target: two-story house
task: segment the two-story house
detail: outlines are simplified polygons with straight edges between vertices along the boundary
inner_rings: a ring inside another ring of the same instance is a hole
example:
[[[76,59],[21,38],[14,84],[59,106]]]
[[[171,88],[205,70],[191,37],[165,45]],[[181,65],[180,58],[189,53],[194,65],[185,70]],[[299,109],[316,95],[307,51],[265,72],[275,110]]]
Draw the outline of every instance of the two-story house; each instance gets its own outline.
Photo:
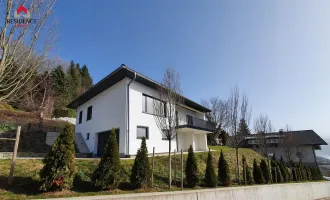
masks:
[[[157,126],[153,112],[153,101],[159,101],[159,99],[154,98],[155,90],[161,85],[153,80],[122,65],[99,82],[68,105],[69,108],[76,109],[77,113],[77,117],[75,130],[76,134],[83,138],[89,152],[96,156],[102,156],[106,142],[110,134],[111,129],[115,128],[121,157],[127,157],[135,155],[140,146],[142,137],[146,137],[149,154],[152,152],[153,147],[155,147],[155,153],[163,153],[168,152],[168,141]],[[195,151],[204,151],[208,150],[207,141],[207,134],[214,131],[216,125],[206,121],[205,114],[211,110],[183,96],[183,103],[175,106],[179,116],[185,116],[184,120],[180,120],[177,137],[171,141],[172,150],[177,149],[186,151],[192,144]],[[166,105],[167,102],[160,101]]]

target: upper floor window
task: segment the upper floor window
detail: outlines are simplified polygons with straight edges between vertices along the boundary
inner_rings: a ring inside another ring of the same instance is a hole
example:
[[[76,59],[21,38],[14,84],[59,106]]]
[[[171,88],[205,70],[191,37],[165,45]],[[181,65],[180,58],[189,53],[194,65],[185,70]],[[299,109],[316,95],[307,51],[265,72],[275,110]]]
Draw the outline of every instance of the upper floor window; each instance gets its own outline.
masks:
[[[90,136],[90,133],[87,133],[86,136],[86,140],[89,140]]]
[[[142,112],[155,115],[164,116],[166,115],[166,103],[163,101],[147,95],[143,94],[142,99]]]
[[[87,121],[92,119],[92,106],[90,106],[89,108],[88,106],[87,113]]]
[[[82,122],[82,117],[83,111],[80,111],[79,114],[79,124],[83,123]]]

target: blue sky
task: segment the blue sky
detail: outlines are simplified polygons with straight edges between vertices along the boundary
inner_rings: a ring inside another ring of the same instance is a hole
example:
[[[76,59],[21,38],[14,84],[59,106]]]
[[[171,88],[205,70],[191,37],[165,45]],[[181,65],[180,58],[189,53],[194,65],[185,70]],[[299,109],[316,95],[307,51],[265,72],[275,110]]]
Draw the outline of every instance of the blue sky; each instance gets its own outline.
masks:
[[[175,0],[157,1],[99,1],[58,1],[53,18],[59,19],[58,38],[53,53],[68,61],[72,59],[88,66],[94,81],[98,81],[123,63],[129,67],[155,80],[159,80],[166,67],[175,67],[180,74],[182,88],[184,95],[198,102],[213,96],[227,98],[230,88],[236,85],[248,95],[253,109],[252,115],[267,114],[278,130],[288,124],[294,129],[313,129],[324,138],[330,138],[329,123],[330,103],[330,15],[328,11],[330,1],[313,1],[223,1]]]

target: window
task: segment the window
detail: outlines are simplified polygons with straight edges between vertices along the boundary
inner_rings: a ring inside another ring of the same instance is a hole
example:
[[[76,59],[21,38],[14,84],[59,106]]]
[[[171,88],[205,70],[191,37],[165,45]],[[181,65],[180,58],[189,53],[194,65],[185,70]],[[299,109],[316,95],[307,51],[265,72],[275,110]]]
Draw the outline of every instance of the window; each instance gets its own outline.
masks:
[[[162,133],[162,140],[168,140],[168,138],[167,138],[169,130],[162,130],[161,135]]]
[[[79,124],[83,123],[82,122],[82,117],[83,111],[80,111],[79,114]]]
[[[86,136],[86,140],[89,140],[90,136],[90,133],[87,133]]]
[[[165,102],[147,95],[143,94],[142,99],[142,112],[146,113],[151,114],[162,116],[165,116],[166,112],[166,109]]]
[[[186,115],[187,121],[188,126],[189,125],[193,125],[193,117],[189,115]]]
[[[137,139],[142,139],[144,137],[147,139],[149,139],[149,132],[148,127],[141,126],[137,126]]]
[[[92,119],[92,106],[90,106],[89,108],[88,106],[87,113],[87,121]]]

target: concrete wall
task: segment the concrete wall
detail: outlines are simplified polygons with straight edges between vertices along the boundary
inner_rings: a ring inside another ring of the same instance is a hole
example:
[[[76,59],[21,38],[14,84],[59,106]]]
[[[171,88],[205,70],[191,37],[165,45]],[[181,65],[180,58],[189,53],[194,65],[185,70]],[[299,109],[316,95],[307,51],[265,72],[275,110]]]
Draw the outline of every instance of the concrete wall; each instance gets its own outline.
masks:
[[[100,199],[124,200],[128,199],[143,200],[212,200],[220,200],[224,199],[229,200],[242,200],[246,199],[253,200],[263,200],[261,199],[270,200],[311,200],[323,198],[330,197],[330,182],[324,182],[299,183],[266,185],[255,186],[223,188],[213,189],[192,190],[188,191],[170,192],[144,193],[140,193],[121,195],[93,196],[87,197],[79,197],[79,199],[95,199],[102,200]]]

